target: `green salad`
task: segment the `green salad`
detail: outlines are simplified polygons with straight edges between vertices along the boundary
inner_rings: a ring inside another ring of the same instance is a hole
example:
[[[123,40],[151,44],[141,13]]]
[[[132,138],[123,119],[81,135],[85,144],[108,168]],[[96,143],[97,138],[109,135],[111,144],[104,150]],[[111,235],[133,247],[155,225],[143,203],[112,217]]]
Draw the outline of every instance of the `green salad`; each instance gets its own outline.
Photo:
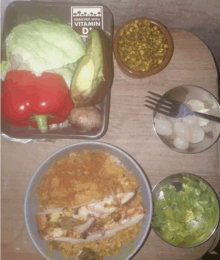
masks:
[[[160,187],[160,198],[154,198],[154,213],[152,223],[152,225],[157,233],[166,241],[171,244],[180,246],[189,247],[198,244],[206,239],[212,232],[218,222],[219,212],[218,200],[217,200],[215,195],[211,188],[204,182],[194,176],[184,176],[180,182],[182,183],[182,190],[178,192],[177,191],[174,185],[165,184]]]

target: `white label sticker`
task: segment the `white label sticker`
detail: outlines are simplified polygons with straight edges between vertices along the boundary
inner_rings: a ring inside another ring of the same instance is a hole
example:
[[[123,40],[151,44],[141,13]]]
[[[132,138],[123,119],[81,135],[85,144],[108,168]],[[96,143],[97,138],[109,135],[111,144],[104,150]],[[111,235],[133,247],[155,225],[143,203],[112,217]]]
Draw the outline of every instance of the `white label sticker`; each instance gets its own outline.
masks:
[[[103,7],[101,6],[73,6],[75,7],[71,7],[71,27],[75,29],[81,36],[82,37],[87,37],[90,30],[95,29],[102,29],[103,31]]]

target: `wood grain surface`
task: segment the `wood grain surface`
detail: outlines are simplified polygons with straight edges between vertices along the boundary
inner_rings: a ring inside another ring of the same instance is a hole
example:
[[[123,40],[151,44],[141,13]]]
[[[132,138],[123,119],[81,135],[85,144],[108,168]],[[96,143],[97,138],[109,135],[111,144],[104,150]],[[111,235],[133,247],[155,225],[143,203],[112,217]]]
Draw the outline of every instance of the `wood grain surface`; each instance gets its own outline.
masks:
[[[212,55],[204,43],[193,34],[183,30],[173,29],[171,31],[174,41],[175,48],[173,57],[169,65],[162,72],[147,79],[132,79],[122,73],[115,62],[114,80],[111,93],[111,104],[109,125],[107,134],[98,141],[110,143],[123,149],[136,159],[142,167],[150,181],[152,187],[163,178],[173,173],[184,172],[195,173],[206,179],[214,188],[219,196],[220,188],[217,143],[206,151],[195,155],[186,155],[174,152],[165,146],[156,135],[152,127],[152,112],[143,106],[147,91],[152,90],[161,94],[173,87],[184,84],[192,84],[201,86],[209,90],[217,97],[217,74]],[[81,140],[60,140],[44,142],[35,142],[24,144],[9,141],[1,138],[2,158],[2,200],[2,259],[27,260],[38,260],[43,259],[33,245],[24,226],[23,209],[24,198],[27,186],[32,175],[42,161],[58,149],[66,145],[80,141]],[[160,260],[164,259],[175,260],[197,260],[207,251],[213,242],[213,238],[201,246],[191,249],[181,249],[170,246],[164,242],[151,230],[149,237],[140,251],[133,259],[138,260],[146,259],[151,260]]]

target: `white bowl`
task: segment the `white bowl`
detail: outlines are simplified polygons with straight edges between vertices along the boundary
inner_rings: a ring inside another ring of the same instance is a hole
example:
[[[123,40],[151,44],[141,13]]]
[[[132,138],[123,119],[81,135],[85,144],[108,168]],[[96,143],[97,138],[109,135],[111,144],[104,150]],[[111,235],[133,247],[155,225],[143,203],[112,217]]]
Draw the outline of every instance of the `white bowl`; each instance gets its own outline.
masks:
[[[150,184],[144,172],[138,164],[132,157],[122,150],[110,144],[98,142],[93,142],[87,141],[77,143],[61,148],[46,159],[41,164],[38,168],[34,173],[31,179],[26,192],[24,204],[24,212],[25,224],[29,235],[33,243],[42,256],[47,259],[54,260],[60,260],[64,259],[61,253],[54,250],[51,257],[47,257],[47,242],[39,237],[36,223],[35,219],[35,215],[39,212],[39,203],[36,198],[36,194],[38,186],[41,180],[44,175],[51,167],[54,162],[62,158],[66,157],[70,153],[82,150],[98,150],[103,151],[118,158],[125,167],[127,169],[135,174],[141,190],[143,201],[143,205],[147,210],[146,215],[142,221],[142,227],[135,240],[130,242],[122,247],[121,252],[112,258],[112,255],[104,259],[106,260],[115,259],[123,259],[127,260],[132,258],[140,249],[144,243],[148,235],[149,234],[153,210],[152,195]]]

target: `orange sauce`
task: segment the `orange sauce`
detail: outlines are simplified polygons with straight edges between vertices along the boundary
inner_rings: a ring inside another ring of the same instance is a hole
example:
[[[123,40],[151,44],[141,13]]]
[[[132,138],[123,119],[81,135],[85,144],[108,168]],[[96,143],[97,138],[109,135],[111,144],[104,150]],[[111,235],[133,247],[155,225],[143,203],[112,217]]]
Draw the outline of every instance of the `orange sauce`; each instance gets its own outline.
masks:
[[[55,208],[79,205],[90,202],[97,199],[102,199],[103,197],[122,192],[132,190],[137,187],[137,180],[133,174],[127,176],[125,168],[121,165],[113,160],[111,156],[101,151],[95,151],[83,150],[85,151],[76,152],[71,154],[65,158],[57,161],[45,175],[41,181],[37,193],[37,197],[40,202],[40,208],[44,209],[49,208]],[[122,181],[126,177],[126,185],[124,185]]]

